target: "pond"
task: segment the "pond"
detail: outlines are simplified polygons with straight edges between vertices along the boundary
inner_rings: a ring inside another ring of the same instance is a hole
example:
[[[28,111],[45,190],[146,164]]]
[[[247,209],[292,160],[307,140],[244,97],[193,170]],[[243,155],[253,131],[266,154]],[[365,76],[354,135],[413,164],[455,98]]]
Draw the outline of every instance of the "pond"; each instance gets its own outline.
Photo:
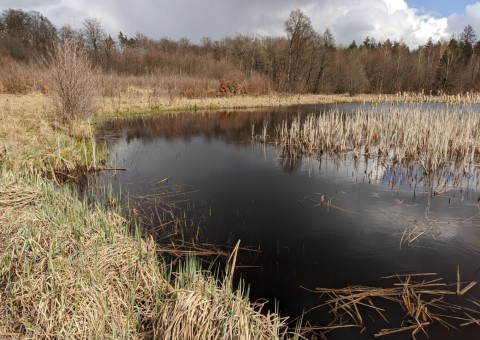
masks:
[[[253,300],[265,298],[271,302],[266,306],[272,309],[277,305],[282,315],[294,317],[324,302],[324,297],[311,291],[318,287],[339,288],[354,285],[381,287],[391,285],[394,281],[379,278],[396,274],[419,273],[436,273],[448,283],[457,283],[457,267],[463,281],[478,280],[480,275],[480,228],[478,179],[475,172],[459,174],[445,172],[427,179],[418,169],[393,168],[363,157],[355,158],[348,154],[336,156],[327,153],[291,160],[273,142],[261,143],[257,137],[265,133],[271,137],[275,136],[275,127],[283,121],[310,113],[322,114],[333,107],[346,112],[357,110],[362,104],[339,104],[242,111],[232,111],[205,113],[181,113],[118,119],[106,122],[98,129],[99,136],[105,138],[109,147],[108,165],[125,171],[104,171],[91,181],[98,187],[111,186],[114,192],[133,197],[154,197],[156,193],[177,189],[181,191],[171,195],[171,203],[183,206],[195,224],[195,230],[183,236],[210,244],[233,245],[240,239],[242,246],[253,251],[240,251],[237,272],[250,285],[250,295]],[[339,330],[328,334],[328,338],[370,338],[377,329],[400,326],[384,324],[378,314],[371,312],[366,314],[367,331],[360,334],[360,330]],[[462,327],[461,332],[434,325],[428,331],[432,338],[452,339],[469,338],[480,333],[478,326]],[[307,312],[303,319],[314,325],[327,325],[332,319],[331,313],[321,308]],[[480,290],[476,285],[466,295],[480,299]],[[154,229],[161,219],[154,216],[149,222]],[[406,338],[409,333],[400,333],[389,338]],[[402,318],[405,313],[397,310],[398,315]]]

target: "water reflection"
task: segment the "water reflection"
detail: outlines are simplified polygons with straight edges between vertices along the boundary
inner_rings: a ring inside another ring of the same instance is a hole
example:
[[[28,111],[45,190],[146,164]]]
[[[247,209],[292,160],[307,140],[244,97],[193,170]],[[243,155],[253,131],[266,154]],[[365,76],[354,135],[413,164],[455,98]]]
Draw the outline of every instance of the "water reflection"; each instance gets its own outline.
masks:
[[[347,154],[340,157],[324,154],[293,161],[272,143],[252,142],[252,125],[259,134],[266,120],[269,135],[274,136],[276,124],[292,117],[331,108],[317,106],[245,112],[226,112],[195,114],[179,114],[113,120],[99,127],[99,135],[105,137],[110,149],[109,165],[128,169],[123,172],[101,174],[96,181],[98,186],[112,185],[113,190],[135,196],[145,196],[160,188],[154,184],[167,178],[169,186],[187,186],[181,201],[195,217],[201,219],[201,240],[221,244],[242,239],[242,244],[260,248],[261,252],[244,253],[239,260],[240,273],[251,285],[252,298],[279,299],[281,313],[288,315],[297,315],[321,302],[317,295],[299,287],[341,287],[353,284],[380,285],[379,277],[398,273],[419,272],[437,272],[447,280],[455,282],[456,268],[460,265],[464,280],[477,280],[480,263],[480,221],[478,205],[478,178],[473,174],[460,174],[447,170],[427,178],[419,168],[388,167],[363,157],[354,158]],[[330,317],[321,311],[313,311],[305,317],[312,323],[327,323]],[[160,223],[153,215],[149,221],[154,229]],[[356,110],[356,105],[344,105],[344,110]],[[359,336],[357,332],[344,334],[368,338],[371,334]],[[471,293],[479,298],[479,290],[475,287]],[[451,336],[438,329],[439,334],[444,338]],[[187,237],[199,235],[198,230]]]

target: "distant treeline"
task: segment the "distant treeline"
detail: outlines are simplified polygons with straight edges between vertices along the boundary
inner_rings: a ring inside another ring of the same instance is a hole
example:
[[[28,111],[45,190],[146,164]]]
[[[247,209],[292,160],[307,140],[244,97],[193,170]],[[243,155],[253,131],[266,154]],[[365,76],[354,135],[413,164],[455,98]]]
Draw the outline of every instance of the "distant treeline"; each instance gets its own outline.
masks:
[[[94,64],[100,67],[104,72],[132,76],[153,74],[158,75],[175,75],[219,80],[219,89],[224,92],[242,92],[242,83],[248,81],[256,84],[258,92],[274,91],[296,93],[377,93],[422,92],[435,94],[480,91],[480,45],[470,24],[457,36],[453,36],[448,40],[434,42],[430,38],[424,45],[412,50],[402,42],[388,40],[380,42],[368,37],[362,42],[353,42],[348,46],[337,45],[330,30],[320,33],[314,30],[310,19],[300,10],[293,10],[284,25],[285,36],[277,37],[239,34],[216,41],[206,37],[198,45],[185,38],[176,41],[169,39],[153,40],[141,34],[131,37],[119,32],[115,37],[106,33],[100,20],[93,18],[84,19],[81,29],[74,29],[70,26],[55,27],[48,18],[37,12],[8,9],[0,14],[0,69],[14,65],[34,65],[36,58],[45,54],[55,42],[71,38],[87,49]]]

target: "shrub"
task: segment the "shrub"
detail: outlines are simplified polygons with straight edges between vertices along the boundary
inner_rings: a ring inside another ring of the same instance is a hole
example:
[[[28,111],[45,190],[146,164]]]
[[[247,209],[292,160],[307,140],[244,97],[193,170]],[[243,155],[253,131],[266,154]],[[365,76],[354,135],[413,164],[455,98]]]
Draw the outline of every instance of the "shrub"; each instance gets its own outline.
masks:
[[[87,117],[95,112],[97,107],[96,100],[98,89],[95,71],[92,66],[88,58],[87,52],[73,41],[68,39],[61,42],[58,42],[45,58],[41,59],[41,64],[46,70],[46,78],[56,111],[64,122],[71,121],[75,119]]]

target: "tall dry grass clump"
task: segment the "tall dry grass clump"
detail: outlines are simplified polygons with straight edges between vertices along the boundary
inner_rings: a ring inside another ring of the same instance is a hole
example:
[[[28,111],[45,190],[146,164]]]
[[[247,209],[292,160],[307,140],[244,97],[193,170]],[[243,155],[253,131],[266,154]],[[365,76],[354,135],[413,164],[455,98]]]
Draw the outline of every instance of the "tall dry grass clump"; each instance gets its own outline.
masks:
[[[98,87],[94,69],[88,58],[87,52],[72,40],[67,39],[56,44],[46,57],[40,60],[40,64],[46,69],[46,78],[55,109],[64,122],[79,118],[87,117],[96,112],[97,104]]]
[[[286,337],[284,321],[274,314],[262,315],[256,306],[249,302],[240,290],[233,291],[230,279],[220,281],[201,271],[199,265],[190,260],[175,273],[171,275],[171,268],[162,262],[162,248],[151,239],[146,240],[130,233],[128,223],[115,211],[87,205],[67,188],[59,188],[39,177],[31,178],[19,176],[5,170],[0,172],[0,281],[0,336],[5,335],[22,338],[48,339],[55,338],[94,339],[142,339],[146,338],[179,339],[270,339]]]

